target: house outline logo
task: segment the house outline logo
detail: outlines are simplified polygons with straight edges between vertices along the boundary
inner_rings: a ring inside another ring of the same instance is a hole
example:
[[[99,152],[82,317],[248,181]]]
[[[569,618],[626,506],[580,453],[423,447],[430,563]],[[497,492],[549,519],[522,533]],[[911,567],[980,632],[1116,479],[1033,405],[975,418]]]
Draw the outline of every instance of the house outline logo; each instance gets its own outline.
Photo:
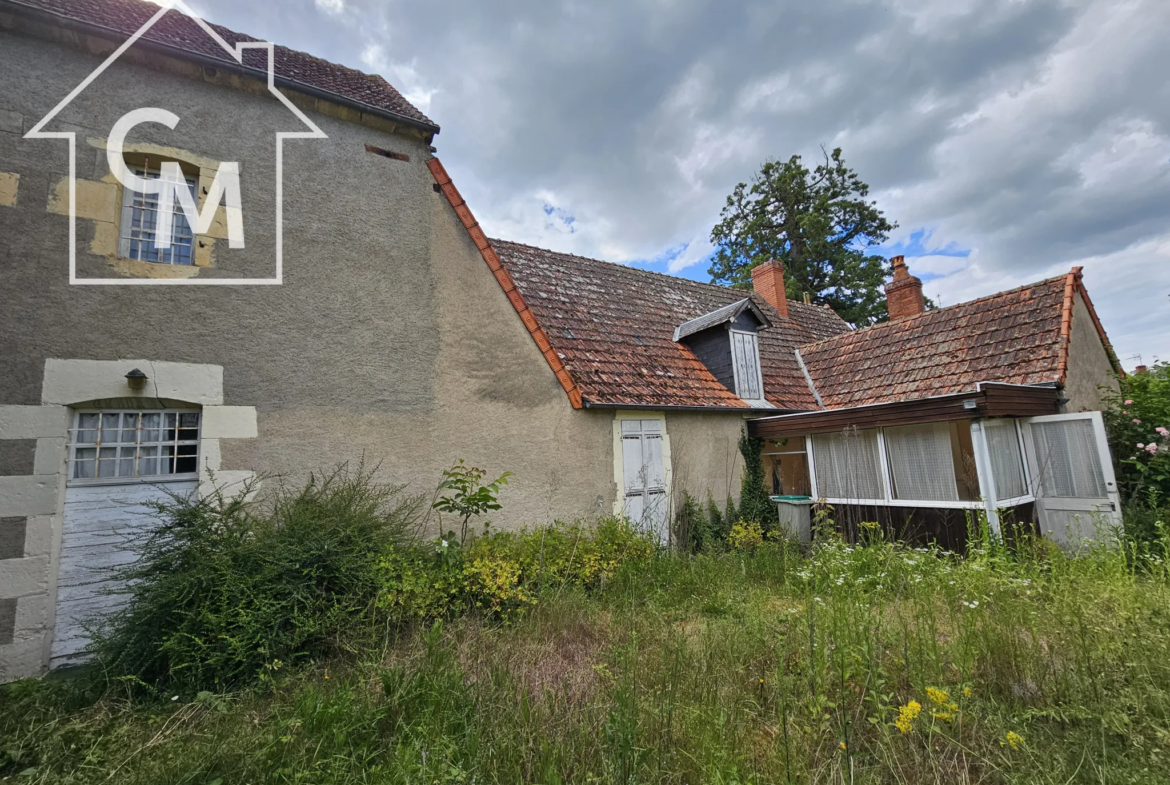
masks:
[[[327,135],[275,87],[274,43],[261,41],[240,41],[233,48],[182,0],[152,0],[160,5],[159,10],[95,69],[30,130],[23,137],[27,139],[67,139],[69,147],[69,284],[74,285],[281,285],[283,281],[283,144],[285,139],[327,139]],[[76,131],[46,131],[42,129],[141,38],[171,9],[190,18],[238,64],[243,65],[244,49],[261,49],[267,52],[267,90],[311,130],[276,133],[275,199],[275,276],[270,278],[77,278],[76,255],[77,231],[76,202]]]

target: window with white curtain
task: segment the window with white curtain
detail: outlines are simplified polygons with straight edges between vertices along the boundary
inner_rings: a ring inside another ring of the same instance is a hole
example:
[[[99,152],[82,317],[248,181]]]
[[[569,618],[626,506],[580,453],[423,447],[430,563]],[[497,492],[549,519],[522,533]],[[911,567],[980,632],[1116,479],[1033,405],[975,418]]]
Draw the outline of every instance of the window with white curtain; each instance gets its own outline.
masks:
[[[1023,467],[1023,459],[1015,421],[1007,419],[985,421],[983,425],[990,461],[996,499],[1001,500],[1017,498],[1029,494]]]
[[[859,500],[881,500],[885,497],[881,474],[881,462],[877,429],[861,430],[851,429],[842,432],[812,435],[817,492],[821,498]]]
[[[892,483],[893,496],[897,499],[927,501],[959,501],[950,425],[946,422],[885,428],[886,449]]]
[[[1044,496],[1067,498],[1105,498],[1107,493],[1092,421],[1086,419],[1060,422],[1034,422],[1030,425],[1037,453],[1036,460],[1039,467]]]

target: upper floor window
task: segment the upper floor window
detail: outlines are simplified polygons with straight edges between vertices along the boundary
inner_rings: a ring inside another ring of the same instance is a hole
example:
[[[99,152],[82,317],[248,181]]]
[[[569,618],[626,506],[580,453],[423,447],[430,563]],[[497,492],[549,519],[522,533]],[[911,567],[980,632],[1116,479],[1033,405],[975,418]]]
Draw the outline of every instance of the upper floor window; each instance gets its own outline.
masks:
[[[184,213],[179,207],[176,199],[169,247],[159,247],[157,233],[159,205],[159,195],[141,193],[124,187],[120,232],[119,255],[125,258],[167,264],[193,265],[194,235]],[[160,165],[131,167],[135,173],[144,179],[157,179],[161,177]],[[185,176],[186,184],[194,197],[197,183],[195,177]]]
[[[756,333],[733,330],[730,333],[734,376],[737,396],[747,401],[761,401],[764,397],[759,354],[758,337]]]

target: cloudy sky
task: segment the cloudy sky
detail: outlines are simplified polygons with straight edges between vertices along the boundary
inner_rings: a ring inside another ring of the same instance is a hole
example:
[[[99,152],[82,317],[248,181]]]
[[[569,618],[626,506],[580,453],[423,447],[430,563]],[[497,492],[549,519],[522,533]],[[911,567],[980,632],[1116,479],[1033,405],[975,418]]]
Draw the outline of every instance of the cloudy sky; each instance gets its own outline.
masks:
[[[444,129],[435,142],[443,162],[491,235],[707,281],[709,235],[729,192],[767,160],[841,146],[883,211],[899,225],[884,254],[904,253],[930,295],[944,306],[1084,266],[1087,286],[1124,365],[1170,358],[1170,45],[1170,1],[1158,0],[780,0],[740,4],[722,0],[287,0],[277,3],[199,0],[190,5],[214,22],[384,76]]]

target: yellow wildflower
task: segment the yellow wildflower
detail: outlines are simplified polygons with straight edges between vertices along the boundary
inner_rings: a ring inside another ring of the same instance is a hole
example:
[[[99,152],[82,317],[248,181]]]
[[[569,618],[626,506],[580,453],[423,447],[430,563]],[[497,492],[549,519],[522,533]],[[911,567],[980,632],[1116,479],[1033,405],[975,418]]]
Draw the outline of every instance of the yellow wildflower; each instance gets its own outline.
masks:
[[[841,750],[845,750],[846,749],[846,745],[844,742],[840,742],[839,745],[839,746]]]
[[[949,699],[949,694],[945,691],[932,687],[928,687],[926,691],[928,698],[937,706],[945,706]]]
[[[953,721],[953,714],[949,712],[933,712],[931,716],[937,720],[949,723]]]
[[[972,697],[972,688],[966,687],[962,690],[963,697],[968,698]]]
[[[921,712],[922,708],[920,704],[915,700],[911,700],[907,703],[899,708],[899,715],[894,724],[903,734],[909,734],[913,729],[913,724]]]
[[[1013,750],[1017,750],[1024,745],[1024,739],[1021,735],[1016,733],[1013,730],[1006,733],[1005,739],[1009,747]]]

